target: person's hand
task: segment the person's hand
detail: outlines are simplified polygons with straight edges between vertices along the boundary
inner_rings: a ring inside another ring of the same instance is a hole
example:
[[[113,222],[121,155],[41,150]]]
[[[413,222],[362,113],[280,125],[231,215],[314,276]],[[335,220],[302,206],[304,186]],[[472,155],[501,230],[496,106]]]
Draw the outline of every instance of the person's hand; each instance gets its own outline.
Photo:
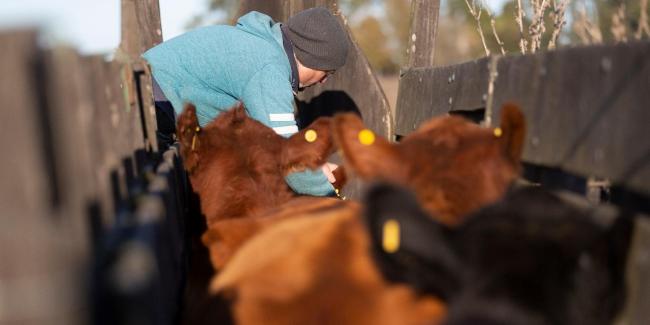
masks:
[[[327,177],[329,182],[331,183],[335,183],[336,181],[336,177],[334,176],[333,171],[337,169],[339,166],[335,164],[327,162],[321,167],[323,172],[326,176]]]

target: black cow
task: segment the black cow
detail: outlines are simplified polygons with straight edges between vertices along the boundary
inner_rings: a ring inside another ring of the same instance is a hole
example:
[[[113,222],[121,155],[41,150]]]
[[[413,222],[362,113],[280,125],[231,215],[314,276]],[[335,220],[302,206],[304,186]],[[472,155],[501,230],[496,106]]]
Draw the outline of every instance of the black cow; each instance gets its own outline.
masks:
[[[421,209],[413,195],[403,189],[384,184],[375,187],[367,194],[365,215],[373,243],[373,253],[384,277],[390,281],[410,284],[422,293],[441,297],[448,303],[449,311],[446,324],[524,324],[531,325],[554,324],[611,324],[624,304],[625,296],[624,271],[633,229],[633,219],[621,215],[608,227],[595,222],[589,214],[571,206],[550,193],[538,188],[529,188],[513,191],[500,201],[471,215],[464,224],[452,229],[436,222]],[[386,251],[386,236],[399,237],[387,239],[394,247]],[[392,230],[387,234],[386,223],[392,223]]]

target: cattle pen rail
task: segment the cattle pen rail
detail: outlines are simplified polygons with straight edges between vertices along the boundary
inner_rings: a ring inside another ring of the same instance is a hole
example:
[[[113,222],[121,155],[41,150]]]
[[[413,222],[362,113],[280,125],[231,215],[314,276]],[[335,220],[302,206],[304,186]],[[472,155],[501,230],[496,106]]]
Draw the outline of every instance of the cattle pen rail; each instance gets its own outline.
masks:
[[[145,50],[162,41],[157,0],[123,0],[122,5],[122,40],[113,60],[108,61],[102,55],[82,56],[74,49],[62,47],[43,49],[38,44],[38,32],[34,30],[1,31],[0,90],[0,113],[3,156],[0,162],[0,324],[121,324],[138,320],[142,324],[172,324],[177,317],[178,303],[186,267],[185,236],[191,192],[175,146],[165,151],[159,150],[156,139],[156,122],[149,70],[139,56]]]
[[[188,234],[192,231],[195,202],[175,146],[162,153],[156,141],[156,122],[149,69],[139,55],[162,40],[158,0],[122,0],[122,37],[120,47],[111,62],[100,56],[83,56],[71,48],[44,49],[38,46],[38,33],[32,30],[0,32],[0,105],[0,139],[4,153],[0,165],[0,324],[112,324],[138,320],[143,324],[172,324],[178,321],[179,302],[187,269]],[[327,82],[298,96],[303,121],[309,121],[317,115],[356,110],[373,131],[390,139],[408,134],[423,120],[448,113],[469,116],[488,125],[497,123],[501,104],[512,100],[522,105],[529,127],[524,154],[527,178],[553,188],[585,192],[588,177],[598,176],[612,181],[611,203],[647,214],[650,194],[650,142],[647,128],[650,122],[650,46],[648,42],[563,49],[531,55],[495,56],[448,67],[432,67],[440,0],[413,0],[410,56],[400,80],[395,123],[380,85],[349,30],[354,48],[345,67]],[[650,315],[650,222],[640,217],[628,266],[629,300],[619,324],[644,324]],[[320,5],[338,11],[335,0],[242,0],[240,12],[257,9],[281,21],[299,10]],[[358,197],[360,185],[352,182],[343,192],[349,197]]]

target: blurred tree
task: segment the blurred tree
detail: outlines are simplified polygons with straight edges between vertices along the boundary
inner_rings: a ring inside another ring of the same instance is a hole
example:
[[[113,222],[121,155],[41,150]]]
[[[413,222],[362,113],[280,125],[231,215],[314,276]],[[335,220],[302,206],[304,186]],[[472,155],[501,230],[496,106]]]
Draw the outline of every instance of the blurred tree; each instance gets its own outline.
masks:
[[[408,45],[410,29],[410,16],[411,0],[387,0],[385,4],[385,10],[384,10],[389,27],[391,40],[392,38],[391,46],[393,50],[392,55],[389,53],[392,59],[392,61],[396,66],[394,71],[398,71],[400,66],[404,65],[406,58],[406,54],[405,50]]]
[[[627,33],[627,38],[632,40],[634,32],[637,30],[639,24],[640,10],[640,0],[593,0],[595,20],[599,23],[604,42],[610,42],[614,41],[614,35],[612,32],[612,23],[615,12],[622,6],[624,6],[624,17],[623,24]],[[578,2],[585,2],[584,0],[582,1],[575,1]]]
[[[405,52],[409,35],[411,0],[338,0],[339,5],[343,13],[347,16],[350,28],[373,68],[382,73],[396,72],[405,61]],[[475,59],[485,55],[476,26],[476,22],[467,9],[466,0],[441,0],[441,10],[436,45],[435,61],[437,65],[447,65]],[[640,9],[640,0],[569,0],[566,16],[567,24],[560,35],[560,45],[581,43],[580,39],[571,27],[575,20],[581,7],[585,7],[590,22],[597,25],[603,36],[603,41],[608,42],[614,39],[611,31],[612,17],[621,4],[625,5],[625,18],[624,23],[628,39],[632,39],[639,25]],[[489,8],[494,16],[495,29],[507,53],[519,53],[519,44],[520,34],[515,18],[516,0],[505,1],[502,8]],[[207,0],[210,12],[196,17],[188,24],[189,28],[207,24],[231,22],[237,12],[238,0]],[[484,11],[481,16],[480,23],[486,40],[486,44],[492,53],[499,53],[499,46],[493,34],[490,16]],[[544,24],[546,30],[542,38],[541,49],[546,49],[553,30],[553,20],[551,16],[552,5],[545,13]],[[523,21],[524,36],[529,39],[529,28],[533,14],[530,0],[521,0],[525,13]],[[475,0],[479,4],[486,4],[489,0]]]
[[[362,48],[369,62],[374,69],[381,73],[393,73],[397,72],[399,67],[392,58],[392,50],[387,42],[388,38],[382,29],[381,23],[377,17],[376,17],[370,15],[365,17],[362,21],[353,27],[353,31],[358,45]]]

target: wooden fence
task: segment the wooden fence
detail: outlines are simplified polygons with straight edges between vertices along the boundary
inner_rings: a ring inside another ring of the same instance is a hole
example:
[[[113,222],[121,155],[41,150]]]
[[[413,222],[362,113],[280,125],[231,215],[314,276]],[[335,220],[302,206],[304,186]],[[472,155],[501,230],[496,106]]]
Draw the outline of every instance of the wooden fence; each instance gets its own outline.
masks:
[[[492,56],[453,66],[433,67],[434,47],[438,16],[439,0],[413,0],[409,65],[401,73],[396,111],[396,135],[403,136],[414,130],[423,121],[435,116],[447,114],[459,114],[476,119],[487,125],[498,125],[501,105],[509,101],[520,104],[526,117],[528,128],[523,157],[527,168],[526,174],[530,179],[555,188],[563,188],[585,192],[587,177],[607,178],[613,184],[610,201],[628,209],[649,213],[650,191],[650,140],[648,128],[650,124],[650,41],[623,44],[568,48],[528,55]],[[650,231],[650,224],[647,219],[638,219],[635,240],[628,269],[629,299],[626,310],[619,324],[644,324],[650,317],[650,311],[644,306],[650,297]]]
[[[0,32],[1,69],[0,86],[0,143],[3,150],[0,168],[0,324],[115,324],[136,322],[140,324],[172,324],[178,317],[180,292],[186,267],[186,220],[182,218],[190,207],[190,190],[175,147],[159,153],[156,138],[156,124],[149,71],[139,56],[144,50],[162,41],[158,1],[122,0],[122,43],[113,61],[107,61],[103,56],[82,56],[70,48],[43,49],[38,46],[37,31],[25,30]]]

